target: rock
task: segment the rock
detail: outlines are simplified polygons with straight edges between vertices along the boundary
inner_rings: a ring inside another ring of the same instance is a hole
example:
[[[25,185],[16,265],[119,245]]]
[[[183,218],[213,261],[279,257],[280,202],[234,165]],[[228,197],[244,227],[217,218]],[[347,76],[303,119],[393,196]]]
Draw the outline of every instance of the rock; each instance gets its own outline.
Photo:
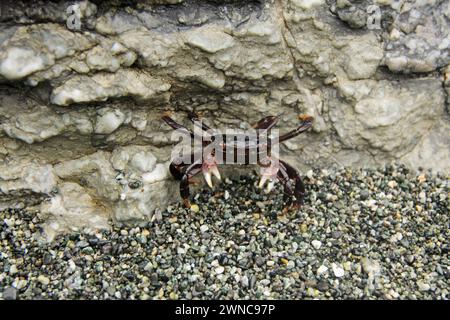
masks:
[[[125,120],[125,115],[119,110],[112,110],[108,108],[104,108],[99,111],[99,117],[97,118],[96,125],[93,131],[100,134],[109,134],[116,130]]]
[[[325,274],[328,270],[328,268],[326,266],[322,265],[317,269],[317,271],[316,272],[318,276]]]
[[[215,53],[222,50],[230,48],[234,46],[235,41],[233,37],[221,31],[206,27],[198,29],[193,32],[189,32],[186,36],[186,42],[187,44],[205,51],[209,53]]]
[[[344,276],[345,272],[341,265],[333,263],[331,266],[332,266],[333,274],[334,272],[335,277],[340,278]]]
[[[39,275],[37,279],[37,281],[38,281],[42,284],[46,286],[49,285],[50,281],[51,280],[47,277],[43,275]]]
[[[225,268],[223,266],[219,266],[216,268],[215,269],[216,274],[222,274],[224,272]]]
[[[381,272],[381,268],[379,262],[368,258],[366,257],[365,257],[361,259],[361,264],[363,269],[366,273],[370,275],[375,276],[379,275]]]
[[[131,69],[120,69],[115,73],[97,73],[91,77],[83,75],[76,76],[66,81],[63,85],[58,87],[53,90],[51,98],[51,102],[57,105],[64,106],[75,103],[79,103],[95,101],[104,101],[109,98],[130,96],[138,100],[150,100],[158,97],[163,100],[167,99],[162,94],[170,89],[171,85],[144,72],[137,72]]]
[[[370,194],[368,190],[362,190],[360,194],[360,199],[363,200],[367,200],[369,198]]]
[[[295,262],[291,260],[291,261],[288,262],[286,266],[287,269],[291,269],[295,268]]]
[[[429,284],[425,282],[419,281],[418,280],[417,285],[420,291],[429,291],[431,288]]]
[[[17,266],[15,265],[11,265],[9,269],[9,274],[12,275],[16,274],[18,271]]]
[[[9,287],[5,289],[4,288],[2,295],[3,299],[6,300],[16,300],[17,298],[17,290],[15,288]]]
[[[330,287],[328,282],[326,281],[319,281],[317,285],[317,289],[323,292],[327,291],[329,288]]]
[[[401,6],[392,1],[378,1],[381,19],[378,26],[367,9],[369,1],[324,0],[248,1],[209,1],[157,0],[147,1],[138,8],[119,1],[106,1],[99,7],[88,0],[77,4],[82,16],[82,32],[67,27],[66,2],[37,2],[31,6],[25,1],[19,0],[2,5],[2,21],[8,21],[0,35],[0,208],[38,207],[47,218],[43,228],[49,239],[62,232],[72,232],[83,229],[109,229],[111,222],[141,224],[148,220],[161,221],[163,217],[154,214],[179,200],[179,182],[170,176],[169,163],[173,149],[172,129],[161,121],[161,116],[170,110],[175,121],[188,125],[186,110],[200,111],[203,119],[213,128],[249,128],[263,116],[281,115],[277,128],[289,130],[298,127],[298,114],[309,114],[315,118],[312,129],[301,136],[282,143],[282,157],[312,181],[319,178],[312,169],[334,166],[373,167],[399,160],[414,169],[421,167],[446,172],[450,170],[448,103],[450,95],[448,1],[433,1],[425,6],[416,1]],[[315,192],[321,202],[331,201],[340,207],[339,195]],[[373,192],[361,188],[359,201],[367,201]],[[258,198],[256,204],[260,210],[267,211],[266,199]],[[389,177],[388,186],[397,191],[396,179]],[[229,190],[223,195],[229,202],[235,195]],[[300,231],[308,233],[306,224]]]
[[[313,240],[311,243],[313,247],[317,250],[320,249],[320,248],[322,244],[321,242],[317,240]]]

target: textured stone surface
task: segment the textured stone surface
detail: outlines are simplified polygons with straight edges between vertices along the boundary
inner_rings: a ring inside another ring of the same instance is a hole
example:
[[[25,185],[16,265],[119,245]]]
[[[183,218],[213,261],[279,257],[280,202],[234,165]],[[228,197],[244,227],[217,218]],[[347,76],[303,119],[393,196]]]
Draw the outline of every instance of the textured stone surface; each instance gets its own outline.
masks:
[[[229,1],[159,0],[136,3],[132,1],[76,2],[75,6],[80,14],[81,30],[72,30],[68,25],[70,1],[53,2],[37,1],[32,5],[19,1],[2,1],[0,20],[0,207],[36,207],[48,215],[47,234],[83,228],[107,228],[109,223],[137,223],[150,219],[154,211],[178,199],[177,183],[171,179],[167,169],[171,150],[170,131],[159,119],[165,111],[172,111],[173,117],[187,125],[186,112],[191,109],[199,112],[211,126],[247,128],[264,115],[282,115],[278,126],[282,132],[296,127],[298,114],[306,113],[315,116],[313,130],[282,145],[281,152],[283,157],[301,170],[332,165],[377,166],[396,160],[407,163],[412,168],[422,167],[449,172],[450,166],[449,116],[450,72],[449,1],[343,0],[293,0]],[[378,21],[379,28],[371,28]]]

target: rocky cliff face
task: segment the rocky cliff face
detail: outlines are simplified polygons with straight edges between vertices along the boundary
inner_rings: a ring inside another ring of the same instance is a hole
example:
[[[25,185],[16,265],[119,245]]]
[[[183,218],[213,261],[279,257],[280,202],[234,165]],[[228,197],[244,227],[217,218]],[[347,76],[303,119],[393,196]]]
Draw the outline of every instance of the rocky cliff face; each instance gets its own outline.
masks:
[[[121,223],[136,223],[150,219],[155,210],[178,198],[177,184],[170,177],[167,170],[172,145],[169,128],[159,120],[164,111],[173,111],[174,118],[187,125],[186,112],[194,109],[212,126],[219,128],[232,127],[248,128],[250,124],[267,115],[282,115],[279,124],[281,131],[295,128],[297,115],[306,113],[315,116],[313,130],[284,144],[281,151],[284,158],[302,170],[318,166],[377,166],[397,159],[415,168],[420,166],[448,172],[450,168],[449,104],[450,84],[450,2],[445,0],[272,0],[248,1],[166,0],[137,2],[116,0],[101,2],[6,1],[1,3],[0,28],[0,207],[20,207],[38,205],[41,212],[48,214],[47,232],[87,227],[106,228],[110,220]]]

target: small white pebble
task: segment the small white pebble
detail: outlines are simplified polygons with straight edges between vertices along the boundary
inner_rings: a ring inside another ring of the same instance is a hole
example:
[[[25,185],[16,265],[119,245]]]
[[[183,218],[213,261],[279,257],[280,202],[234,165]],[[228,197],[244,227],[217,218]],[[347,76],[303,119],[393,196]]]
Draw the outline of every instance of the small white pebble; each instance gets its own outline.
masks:
[[[345,273],[344,269],[340,265],[334,263],[332,264],[332,268],[334,275],[338,278],[343,277]]]
[[[422,281],[418,281],[417,284],[418,287],[420,291],[429,291],[431,287],[430,286],[429,284]]]
[[[44,285],[48,285],[50,283],[50,279],[43,275],[39,275],[41,276],[38,276],[37,280],[42,284]]]
[[[12,275],[16,274],[18,271],[17,266],[15,265],[11,265],[9,270],[9,274]]]
[[[313,247],[317,250],[320,249],[320,248],[322,244],[321,242],[317,240],[313,240],[311,243]]]
[[[200,231],[203,233],[209,230],[209,227],[206,225],[201,225],[200,227]]]
[[[321,265],[317,270],[316,272],[319,276],[327,272],[328,270],[328,269],[325,265]]]
[[[215,270],[216,273],[218,274],[222,274],[224,272],[225,268],[222,266],[218,266]]]
[[[387,183],[390,188],[395,188],[397,186],[397,182],[393,180],[392,180]]]

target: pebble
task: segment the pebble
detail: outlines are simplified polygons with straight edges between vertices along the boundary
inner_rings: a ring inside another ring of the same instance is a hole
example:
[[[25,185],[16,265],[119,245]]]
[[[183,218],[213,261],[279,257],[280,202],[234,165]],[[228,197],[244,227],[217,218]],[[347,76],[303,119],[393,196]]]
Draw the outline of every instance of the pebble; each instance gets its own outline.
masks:
[[[266,262],[267,266],[271,267],[274,266],[275,262],[270,260],[271,261],[268,261]]]
[[[318,276],[319,276],[326,273],[328,270],[328,269],[325,265],[321,265],[317,270],[316,272]]]
[[[326,292],[330,287],[329,283],[326,281],[319,281],[317,285],[317,289],[321,291]]]
[[[200,207],[196,204],[192,204],[190,210],[195,213],[198,213],[200,211]]]
[[[47,277],[43,275],[39,275],[37,279],[37,282],[38,280],[41,284],[45,285],[48,285],[50,283],[50,279]]]
[[[421,281],[419,281],[418,280],[417,285],[420,291],[429,291],[431,288],[429,284],[425,282]]]
[[[344,269],[339,265],[334,263],[330,266],[332,266],[333,274],[334,272],[335,277],[339,278],[343,277],[345,273]]]
[[[367,190],[362,190],[360,193],[360,199],[363,200],[367,200],[369,198],[370,194],[371,193]]]
[[[5,289],[2,294],[3,299],[8,300],[16,300],[17,298],[17,290],[15,288],[9,287]]]
[[[394,180],[392,180],[387,183],[390,188],[394,188],[398,185],[396,181]]]
[[[291,260],[291,261],[288,262],[286,266],[288,268],[286,269],[291,269],[295,268],[295,262]]]
[[[9,274],[12,275],[16,274],[18,271],[17,266],[15,265],[11,265],[9,270]]]
[[[224,271],[226,269],[222,266],[217,266],[219,267],[215,268],[215,272],[218,274],[222,274]]]
[[[241,280],[241,283],[242,287],[247,288],[249,285],[249,280],[247,276],[245,275],[243,276],[242,276],[240,280]]]
[[[313,247],[317,250],[321,248],[322,244],[321,242],[317,240],[313,240],[311,243]]]
[[[372,275],[379,275],[381,272],[380,262],[373,260],[366,257],[365,257],[361,259],[361,264],[363,269],[367,274]]]

